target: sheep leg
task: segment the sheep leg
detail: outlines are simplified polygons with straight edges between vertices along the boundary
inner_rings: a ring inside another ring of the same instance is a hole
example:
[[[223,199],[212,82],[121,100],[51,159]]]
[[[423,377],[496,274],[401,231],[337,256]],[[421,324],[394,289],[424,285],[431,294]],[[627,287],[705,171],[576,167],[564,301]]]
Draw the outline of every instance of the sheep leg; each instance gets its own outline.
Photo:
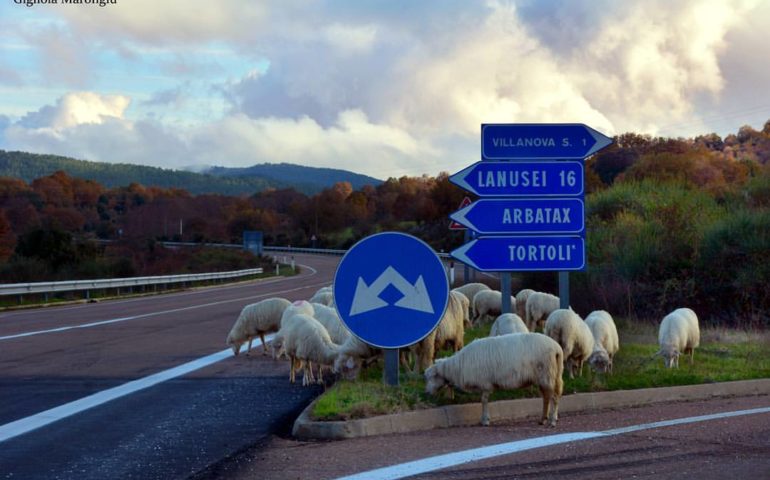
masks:
[[[323,374],[323,370],[324,366],[323,364],[319,364],[318,371],[318,378],[317,382],[318,384],[322,384],[324,383]]]
[[[261,333],[259,335],[261,341],[263,352],[263,356],[267,355],[267,349],[265,341],[264,335],[265,334]]]
[[[558,419],[558,413],[559,395],[553,394],[551,397],[552,408],[551,409],[549,419],[549,427],[555,427]]]
[[[484,426],[489,426],[490,422],[488,407],[488,400],[490,392],[484,391],[481,396],[482,404],[482,409],[481,424]]]
[[[295,383],[295,359],[293,355],[289,355],[290,363],[290,376],[289,378],[291,383]]]
[[[553,392],[545,388],[541,387],[540,390],[543,402],[543,407],[541,420],[539,423],[544,426],[550,418],[550,414],[551,400],[553,396]]]
[[[249,353],[252,347],[252,342],[254,337],[249,337],[247,351],[246,350],[246,355],[249,355]]]

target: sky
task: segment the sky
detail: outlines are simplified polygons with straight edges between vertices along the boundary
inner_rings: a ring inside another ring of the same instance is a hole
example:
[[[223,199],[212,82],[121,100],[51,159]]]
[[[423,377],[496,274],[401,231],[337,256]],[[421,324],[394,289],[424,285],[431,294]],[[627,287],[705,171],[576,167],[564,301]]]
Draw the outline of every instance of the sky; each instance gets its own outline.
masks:
[[[770,0],[523,0],[519,1],[413,0],[330,1],[316,0],[116,0],[104,6],[49,0],[0,0],[0,149],[54,154],[95,161],[149,165],[175,169],[208,166],[243,167],[265,162],[341,168],[379,178],[454,173],[479,160],[481,123],[584,123],[607,135],[633,132],[672,137],[690,137],[715,132],[723,137],[747,125],[759,130],[770,117]]]

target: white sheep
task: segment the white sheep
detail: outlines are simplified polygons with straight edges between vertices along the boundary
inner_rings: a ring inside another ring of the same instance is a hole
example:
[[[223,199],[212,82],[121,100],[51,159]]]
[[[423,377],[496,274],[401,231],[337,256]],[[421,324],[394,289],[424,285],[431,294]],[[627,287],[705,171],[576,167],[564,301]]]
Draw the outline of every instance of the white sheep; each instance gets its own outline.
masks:
[[[350,337],[351,333],[342,322],[337,312],[334,308],[318,303],[313,303],[312,305],[314,309],[314,316],[327,330],[332,340],[336,344],[341,345]]]
[[[516,312],[521,319],[526,319],[526,305],[528,297],[533,293],[535,293],[535,290],[529,289],[522,289],[515,295],[516,301]]]
[[[545,323],[544,333],[559,343],[563,350],[565,363],[571,379],[578,372],[582,376],[583,363],[589,358],[594,348],[594,339],[591,331],[583,320],[572,309],[557,309],[551,313]]]
[[[485,290],[490,290],[490,287],[482,283],[475,282],[463,285],[454,289],[465,295],[469,302],[470,310],[470,314],[471,318],[475,318],[475,310],[473,310],[473,299],[476,294],[480,291]]]
[[[247,305],[243,308],[226,339],[226,344],[232,348],[234,355],[238,355],[242,345],[248,340],[247,354],[249,354],[253,339],[259,336],[263,349],[263,355],[267,354],[264,337],[265,333],[276,332],[280,327],[280,321],[283,313],[290,304],[288,300],[281,298],[269,298],[256,303]]]
[[[319,383],[323,382],[322,373],[323,366],[331,366],[339,353],[339,346],[333,343],[326,328],[317,320],[311,316],[303,314],[297,314],[286,320],[286,325],[279,332],[283,339],[283,348],[291,360],[290,381],[294,382],[294,374],[297,365],[304,365],[303,385],[307,385],[315,381],[313,370],[313,364],[319,365]]]
[[[309,300],[310,303],[319,303],[327,306],[331,306],[334,302],[333,291],[332,287],[326,286],[319,289]]]
[[[451,357],[439,359],[425,373],[427,394],[435,394],[443,386],[455,387],[468,391],[481,390],[482,410],[481,425],[489,425],[488,397],[496,389],[514,389],[534,385],[539,387],[543,400],[543,411],[540,424],[547,423],[551,426],[555,426],[558,419],[558,405],[563,389],[563,352],[561,347],[553,340],[539,333],[521,333],[476,339]]]
[[[303,314],[311,316],[315,315],[315,310],[310,302],[303,300],[299,300],[291,303],[284,311],[280,319],[281,327],[282,328],[286,319],[298,314]]]
[[[467,297],[461,292],[456,289],[450,291],[459,294],[458,299],[461,303],[461,307],[463,312],[463,321],[466,328],[470,328],[472,325],[470,319],[470,310],[471,312],[470,303],[471,303]]]
[[[523,321],[517,314],[510,313],[506,313],[497,317],[490,330],[489,336],[497,336],[512,333],[527,333],[529,332],[526,325]]]
[[[697,315],[690,308],[679,308],[665,316],[660,325],[659,332],[659,340],[660,350],[655,354],[663,356],[666,368],[679,367],[679,357],[681,353],[690,354],[690,362],[692,365],[694,358],[694,349],[699,346],[700,338],[699,325]]]
[[[354,335],[351,335],[346,342],[339,346],[338,352],[333,364],[333,371],[350,380],[357,378],[363,364],[377,359],[381,354],[381,349],[372,346],[362,341]]]
[[[619,348],[619,339],[617,329],[612,316],[604,310],[592,311],[586,318],[585,322],[591,331],[594,339],[594,348],[588,360],[590,366],[597,372],[611,373],[613,368],[613,359]]]
[[[542,328],[545,321],[552,312],[560,308],[560,301],[559,297],[543,292],[533,292],[527,298],[525,310],[526,311],[524,319],[530,331],[535,331]]]
[[[422,340],[410,346],[409,351],[415,354],[415,367],[420,373],[433,364],[437,352],[445,348],[452,348],[455,353],[464,347],[464,312],[463,307],[467,298],[460,292],[451,291],[448,300],[446,309],[436,328]]]
[[[472,323],[476,324],[486,319],[486,317],[492,318],[502,314],[502,296],[501,292],[494,290],[482,290],[475,295],[473,301],[473,308],[476,313]],[[511,296],[511,308],[512,312],[516,312],[516,301],[515,297]]]

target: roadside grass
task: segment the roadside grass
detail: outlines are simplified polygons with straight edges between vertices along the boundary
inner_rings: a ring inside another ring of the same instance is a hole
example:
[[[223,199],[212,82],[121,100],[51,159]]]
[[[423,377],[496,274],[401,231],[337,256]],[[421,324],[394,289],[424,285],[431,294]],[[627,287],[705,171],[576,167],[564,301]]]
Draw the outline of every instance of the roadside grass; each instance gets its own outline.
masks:
[[[595,392],[697,384],[764,378],[770,378],[770,334],[718,328],[702,329],[701,345],[695,352],[694,364],[689,364],[689,357],[681,356],[679,369],[665,369],[662,358],[657,355],[657,326],[634,323],[627,332],[621,331],[621,349],[615,356],[613,374],[597,374],[584,364],[583,375],[572,379],[564,377],[564,395],[583,392]],[[400,370],[398,388],[385,385],[383,381],[383,369],[380,361],[362,371],[360,378],[356,381],[340,380],[326,390],[316,401],[312,416],[316,420],[328,421],[353,419],[436,407],[453,404],[475,403],[481,401],[479,392],[466,392],[456,389],[453,400],[444,389],[435,396],[426,395],[423,375]],[[521,389],[494,392],[490,397],[491,401],[539,397],[539,392],[533,386]],[[466,344],[476,338],[487,335],[489,329],[487,325],[466,331]],[[452,352],[442,351],[439,356],[449,356]],[[624,341],[624,337],[630,337],[632,341]]]

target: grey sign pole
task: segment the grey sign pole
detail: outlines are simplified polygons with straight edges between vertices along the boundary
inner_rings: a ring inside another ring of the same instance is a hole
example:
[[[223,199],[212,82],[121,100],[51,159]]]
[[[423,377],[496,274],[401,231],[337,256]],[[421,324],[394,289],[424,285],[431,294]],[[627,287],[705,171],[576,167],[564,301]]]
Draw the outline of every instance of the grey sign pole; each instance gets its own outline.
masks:
[[[570,304],[569,293],[570,288],[569,285],[569,271],[560,271],[558,274],[559,283],[559,287],[560,309],[568,309]]]
[[[464,262],[463,273],[463,280],[464,284],[466,284],[470,282],[469,273],[469,266],[465,263]],[[471,238],[469,229],[465,229],[464,232],[464,244],[467,244],[470,240]]]
[[[384,349],[385,365],[384,376],[384,380],[387,385],[395,386],[399,386],[399,349]]]

